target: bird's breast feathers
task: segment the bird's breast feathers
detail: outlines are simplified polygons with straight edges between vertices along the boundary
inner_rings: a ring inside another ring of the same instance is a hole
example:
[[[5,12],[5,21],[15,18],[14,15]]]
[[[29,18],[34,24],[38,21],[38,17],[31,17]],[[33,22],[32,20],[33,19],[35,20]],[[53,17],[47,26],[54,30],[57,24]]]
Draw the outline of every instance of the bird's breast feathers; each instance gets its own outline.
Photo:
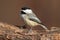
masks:
[[[31,20],[27,19],[26,20],[27,25],[35,27],[34,26],[40,25],[40,24]]]

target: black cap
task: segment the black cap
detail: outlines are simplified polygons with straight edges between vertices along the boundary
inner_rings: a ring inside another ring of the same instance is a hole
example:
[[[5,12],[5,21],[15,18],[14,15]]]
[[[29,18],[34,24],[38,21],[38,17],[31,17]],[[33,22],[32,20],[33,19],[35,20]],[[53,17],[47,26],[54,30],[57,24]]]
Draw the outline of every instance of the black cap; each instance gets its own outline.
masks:
[[[23,7],[21,8],[22,10],[31,9],[29,7]]]

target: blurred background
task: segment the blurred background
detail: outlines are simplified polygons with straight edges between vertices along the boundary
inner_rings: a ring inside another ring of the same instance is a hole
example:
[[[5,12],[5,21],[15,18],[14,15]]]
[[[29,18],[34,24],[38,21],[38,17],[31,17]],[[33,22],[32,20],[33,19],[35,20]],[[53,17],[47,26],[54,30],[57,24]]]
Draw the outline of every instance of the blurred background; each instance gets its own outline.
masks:
[[[19,10],[20,12],[21,7],[27,6],[31,8],[38,17],[44,24],[48,26],[48,28],[53,27],[51,26],[59,27],[60,25],[60,0],[0,0],[0,22],[4,22],[15,25],[22,25],[23,23],[23,21],[21,19],[19,15]]]

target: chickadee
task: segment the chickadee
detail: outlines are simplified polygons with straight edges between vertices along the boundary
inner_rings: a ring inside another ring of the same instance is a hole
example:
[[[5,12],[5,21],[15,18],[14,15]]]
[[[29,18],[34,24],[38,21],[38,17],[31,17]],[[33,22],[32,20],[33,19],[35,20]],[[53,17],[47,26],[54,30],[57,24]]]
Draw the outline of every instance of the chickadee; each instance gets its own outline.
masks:
[[[32,27],[39,25],[45,29],[46,30],[48,30],[46,26],[42,24],[42,23],[37,17],[31,9],[32,8],[25,7],[21,8],[21,9],[20,13],[21,11],[20,15],[26,24],[30,26],[32,30]]]

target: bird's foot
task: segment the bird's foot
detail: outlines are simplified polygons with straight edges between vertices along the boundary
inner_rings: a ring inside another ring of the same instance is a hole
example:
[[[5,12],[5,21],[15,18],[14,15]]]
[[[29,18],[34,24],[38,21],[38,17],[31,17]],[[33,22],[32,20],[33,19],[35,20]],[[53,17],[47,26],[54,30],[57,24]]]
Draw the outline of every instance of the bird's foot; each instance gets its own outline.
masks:
[[[26,26],[25,25],[21,25],[21,29],[26,29]]]
[[[37,32],[31,29],[30,29],[27,34],[28,35],[36,35],[37,33]]]
[[[33,30],[31,28],[28,33],[31,33]]]

